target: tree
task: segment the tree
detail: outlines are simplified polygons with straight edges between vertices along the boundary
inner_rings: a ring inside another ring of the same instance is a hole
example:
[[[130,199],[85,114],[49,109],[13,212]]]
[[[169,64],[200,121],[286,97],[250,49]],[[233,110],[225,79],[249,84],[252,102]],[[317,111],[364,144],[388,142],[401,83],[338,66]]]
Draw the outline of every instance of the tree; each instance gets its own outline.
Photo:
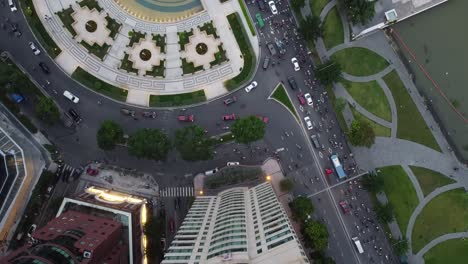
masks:
[[[165,160],[169,151],[172,147],[169,138],[162,132],[158,129],[152,129],[146,128],[142,129],[131,135],[128,141],[129,153],[139,158],[146,158],[156,160]]]
[[[344,2],[347,8],[346,8],[348,16],[352,23],[355,24],[359,23],[364,24],[368,22],[374,17],[375,13],[374,5],[376,1],[362,0],[344,0]]]
[[[329,235],[326,226],[316,221],[308,221],[305,225],[303,230],[305,239],[310,246],[314,248],[314,250],[322,251],[327,248],[328,244],[328,237]]]
[[[405,255],[409,249],[408,242],[406,239],[399,239],[399,240],[392,238],[390,238],[390,242],[396,254],[399,256]]]
[[[309,199],[305,197],[301,196],[296,198],[289,204],[293,214],[294,218],[295,219],[301,222],[303,222],[310,217],[308,216],[314,212],[314,207],[310,199]]]
[[[248,116],[248,117],[237,119],[234,123],[231,128],[231,132],[235,137],[237,142],[246,144],[262,139],[265,133],[265,129],[266,125],[261,119],[255,116]]]
[[[280,181],[280,190],[283,192],[289,192],[293,189],[294,185],[294,182],[289,178],[285,178]]]
[[[296,12],[299,12],[302,7],[304,7],[305,3],[305,0],[291,0],[290,3],[291,8]]]
[[[48,97],[42,96],[44,97],[40,97],[37,103],[35,108],[37,117],[42,120],[48,124],[53,124],[58,121],[60,117],[60,113],[58,108],[53,99]]]
[[[180,153],[183,159],[190,161],[205,160],[212,159],[213,155],[211,140],[207,138],[204,129],[201,127],[196,125],[192,125],[176,131],[175,140],[174,144],[176,148]]]
[[[393,210],[393,206],[389,203],[383,205],[379,203],[375,206],[375,209],[376,215],[379,220],[384,223],[388,223],[392,221],[394,219]]]
[[[123,137],[124,133],[122,128],[120,125],[113,121],[109,120],[106,120],[102,122],[100,127],[97,133],[97,141],[99,148],[103,149],[104,150],[110,150],[114,149],[117,143],[119,143],[123,142]]]
[[[323,26],[319,17],[317,16],[312,16],[308,15],[305,19],[300,21],[299,26],[299,31],[307,41],[314,41],[323,34]]]
[[[143,233],[148,237],[154,238],[157,236],[159,228],[160,228],[160,222],[159,222],[157,217],[153,216],[151,216],[143,226]]]
[[[384,183],[384,179],[383,177],[376,174],[373,172],[371,172],[362,177],[362,183],[364,187],[367,190],[372,193],[377,193],[383,190]]]
[[[313,263],[316,264],[335,264],[335,261],[331,258],[326,256],[325,253],[326,252],[314,250],[316,251],[311,252],[310,257],[314,260]]]
[[[352,121],[351,126],[348,132],[348,136],[349,140],[353,145],[358,146],[364,146],[369,148],[374,144],[375,138],[375,133],[369,122],[363,120],[356,119]]]
[[[324,85],[328,85],[338,81],[341,77],[341,65],[333,60],[330,60],[318,66],[315,71],[316,75],[316,78]]]
[[[345,98],[340,97],[336,99],[335,104],[337,111],[342,112],[346,106],[347,102]]]

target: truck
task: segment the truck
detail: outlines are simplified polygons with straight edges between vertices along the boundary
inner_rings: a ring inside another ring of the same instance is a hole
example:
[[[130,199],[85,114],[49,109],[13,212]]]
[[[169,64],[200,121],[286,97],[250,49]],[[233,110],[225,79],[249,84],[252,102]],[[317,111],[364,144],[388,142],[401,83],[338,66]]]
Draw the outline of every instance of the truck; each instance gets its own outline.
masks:
[[[360,254],[362,254],[364,251],[362,246],[358,238],[359,237],[353,237],[352,240],[355,246],[359,253]]]

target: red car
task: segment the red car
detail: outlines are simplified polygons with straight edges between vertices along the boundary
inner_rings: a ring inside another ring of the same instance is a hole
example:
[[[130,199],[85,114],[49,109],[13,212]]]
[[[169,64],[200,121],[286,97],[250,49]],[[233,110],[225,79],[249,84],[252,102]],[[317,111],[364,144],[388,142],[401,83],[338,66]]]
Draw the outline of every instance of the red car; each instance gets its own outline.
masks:
[[[259,115],[257,115],[257,119],[258,118],[266,124],[266,122],[267,124],[269,120],[268,117]]]
[[[347,214],[350,210],[346,201],[340,201],[339,204],[344,214]]]
[[[326,168],[325,171],[326,175],[329,175],[333,173],[333,170],[328,168]]]
[[[169,230],[172,234],[175,230],[175,224],[173,219],[170,219],[169,224]]]
[[[298,92],[297,97],[299,101],[300,105],[305,105],[306,103],[306,99],[304,97],[303,93],[299,93]]]
[[[87,174],[91,176],[96,176],[99,172],[99,170],[91,168],[88,168],[86,171]]]
[[[222,120],[227,121],[234,120],[236,119],[236,115],[234,113],[232,114],[222,116]]]
[[[226,106],[230,105],[231,104],[236,102],[237,101],[237,97],[236,96],[232,96],[234,97],[228,98],[223,101]]]
[[[179,115],[178,118],[179,121],[186,122],[194,122],[194,116],[192,115]]]

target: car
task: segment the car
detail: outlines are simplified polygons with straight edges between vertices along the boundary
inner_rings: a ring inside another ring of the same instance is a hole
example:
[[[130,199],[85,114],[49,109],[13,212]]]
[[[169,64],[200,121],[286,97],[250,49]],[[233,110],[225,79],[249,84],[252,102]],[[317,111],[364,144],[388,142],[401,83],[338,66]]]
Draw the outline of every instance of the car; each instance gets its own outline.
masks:
[[[237,97],[235,96],[233,96],[233,97],[225,99],[223,102],[227,107],[229,105],[236,102],[237,101]]]
[[[146,111],[142,112],[142,115],[143,117],[155,119],[157,117],[157,113],[153,111],[149,112],[151,111]]]
[[[306,99],[307,103],[309,106],[313,106],[313,101],[310,93],[306,93],[305,95],[304,93],[304,98]]]
[[[41,69],[44,73],[48,74],[50,73],[50,69],[48,67],[44,62],[40,62],[39,65]]]
[[[87,174],[91,176],[95,176],[99,174],[99,170],[91,168],[90,166],[88,169],[87,167],[86,174]]]
[[[346,201],[340,201],[339,204],[344,214],[347,214],[350,210]]]
[[[294,90],[298,89],[298,86],[293,76],[289,76],[291,77],[288,77],[288,82],[292,90]]]
[[[205,172],[205,176],[213,175],[213,174],[217,173],[219,169],[218,168],[214,168],[216,169],[209,170]]]
[[[266,124],[266,122],[267,124],[269,120],[268,117],[259,115],[256,115],[257,119],[258,118]]]
[[[32,224],[28,230],[27,235],[29,237],[31,237],[34,231],[36,230],[37,226],[36,224]]]
[[[130,110],[125,108],[121,108],[120,112],[125,115],[134,116],[135,116],[135,112],[136,113],[134,110]]]
[[[297,58],[293,57],[291,60],[292,64],[293,64],[294,68],[295,71],[299,71],[300,69],[300,68]]]
[[[16,36],[19,37],[23,34],[21,32],[18,28],[18,24],[14,23],[10,23],[11,31],[11,32],[15,33]]]
[[[311,139],[315,148],[320,149],[320,144],[318,140],[317,135],[311,135]]]
[[[267,46],[271,55],[274,56],[278,53],[277,52],[275,46],[273,45],[274,44],[270,42],[266,44],[268,45]]]
[[[68,111],[68,113],[72,118],[75,123],[78,124],[82,121],[82,119],[78,113],[72,108],[71,107]]]
[[[258,83],[255,81],[254,81],[251,83],[246,87],[245,86],[245,91],[248,92],[249,92],[255,88],[256,86],[257,88]]]
[[[263,64],[263,68],[265,71],[268,67],[270,62],[270,56],[266,55],[268,56],[265,56]]]
[[[64,98],[65,97],[74,103],[78,103],[79,102],[79,98],[74,95],[68,91],[66,89],[63,94]]]
[[[305,105],[306,101],[302,92],[301,92],[297,94],[297,97],[299,101],[300,105]]]
[[[14,0],[8,0],[8,2],[10,9],[12,12],[16,12],[17,10],[17,8],[13,1]]]
[[[175,230],[175,224],[174,219],[171,218],[169,222],[169,230],[172,234]]]
[[[237,166],[241,164],[238,162],[227,162],[227,166]]]
[[[304,116],[304,120],[306,124],[308,130],[312,130],[313,128],[311,120],[309,116],[306,116],[305,118]]]
[[[258,7],[260,10],[264,10],[264,6],[265,8],[264,4],[264,0],[256,0]]]
[[[39,49],[37,49],[37,48],[33,42],[29,42],[29,46],[32,50],[35,55],[39,55],[41,53]]]
[[[179,115],[178,118],[179,121],[184,122],[194,122],[194,115]]]
[[[278,11],[274,2],[275,1],[269,1],[268,4],[273,15],[274,13],[274,15],[278,14]]]
[[[333,174],[333,170],[329,168],[326,168],[325,171],[326,175],[330,175]]]
[[[236,116],[233,112],[232,114],[230,114],[222,116],[222,120],[225,121],[227,121],[236,120]]]

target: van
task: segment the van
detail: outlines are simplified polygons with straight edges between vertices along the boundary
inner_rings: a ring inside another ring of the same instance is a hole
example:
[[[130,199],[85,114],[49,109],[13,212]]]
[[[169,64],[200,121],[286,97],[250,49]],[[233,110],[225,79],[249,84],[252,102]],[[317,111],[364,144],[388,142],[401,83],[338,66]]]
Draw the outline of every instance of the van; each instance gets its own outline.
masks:
[[[205,174],[205,176],[207,176],[215,174],[218,170],[218,168],[214,168],[216,169],[206,171]]]
[[[361,255],[364,251],[360,242],[358,238],[359,237],[353,237],[352,239],[356,247],[356,248]]]
[[[17,8],[13,1],[14,0],[8,0],[8,3],[11,10],[13,12],[17,11]]]
[[[265,56],[263,64],[263,68],[265,71],[268,67],[270,62],[270,58],[269,56]]]

